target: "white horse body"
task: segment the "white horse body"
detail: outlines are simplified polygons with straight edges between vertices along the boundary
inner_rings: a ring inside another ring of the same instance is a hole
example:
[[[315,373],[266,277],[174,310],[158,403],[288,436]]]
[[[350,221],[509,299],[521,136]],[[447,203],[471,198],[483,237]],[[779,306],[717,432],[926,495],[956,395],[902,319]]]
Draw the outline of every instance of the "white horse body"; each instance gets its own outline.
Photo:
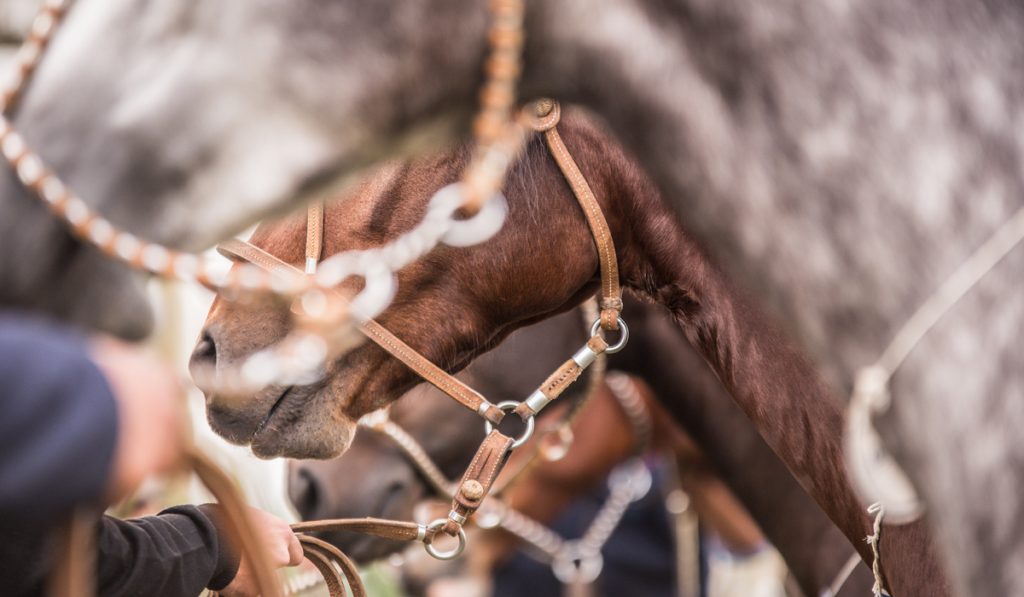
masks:
[[[785,0],[665,3],[614,0],[597,7],[583,0],[528,3],[525,96],[546,95],[585,104],[601,115],[650,170],[684,222],[720,263],[787,325],[840,394],[849,394],[855,370],[874,361],[901,324],[950,273],[1024,203],[1022,94],[1023,18],[1016,6],[948,0],[937,6],[879,0],[809,4]],[[456,0],[437,2],[344,3],[321,0],[180,3],[171,1],[81,0],[58,36],[16,118],[30,144],[85,197],[115,221],[145,236],[189,248],[207,245],[265,215],[340,187],[368,163],[406,151],[422,151],[465,132],[481,72],[486,18],[484,5]],[[973,595],[1024,594],[1024,576],[1010,564],[1024,559],[1024,505],[1017,491],[1024,481],[1024,446],[1014,431],[1024,426],[1024,372],[1013,352],[1024,323],[1024,248],[1009,254],[925,339],[894,377],[892,413],[881,421],[883,436],[924,496],[957,581]],[[0,301],[23,304],[37,293],[74,289],[77,308],[60,299],[43,307],[82,322],[137,335],[147,328],[138,302],[124,296],[124,272],[74,248],[7,173],[2,179],[0,232],[9,246],[27,247],[29,256],[0,258],[0,278],[11,285]],[[74,256],[70,269],[52,249],[55,243]]]

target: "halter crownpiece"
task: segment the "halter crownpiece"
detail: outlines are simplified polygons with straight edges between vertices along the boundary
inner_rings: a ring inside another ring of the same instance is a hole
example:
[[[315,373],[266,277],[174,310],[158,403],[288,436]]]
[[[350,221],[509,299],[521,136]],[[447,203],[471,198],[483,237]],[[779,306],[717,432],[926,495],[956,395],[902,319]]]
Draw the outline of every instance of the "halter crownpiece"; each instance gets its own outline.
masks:
[[[558,133],[557,126],[561,116],[561,109],[558,102],[545,98],[535,102],[532,107],[534,115],[530,122],[532,128],[543,135],[551,153],[582,208],[593,236],[599,257],[601,280],[600,322],[603,330],[614,331],[619,329],[619,315],[623,308],[616,253],[612,236],[600,205],[592,189]]]

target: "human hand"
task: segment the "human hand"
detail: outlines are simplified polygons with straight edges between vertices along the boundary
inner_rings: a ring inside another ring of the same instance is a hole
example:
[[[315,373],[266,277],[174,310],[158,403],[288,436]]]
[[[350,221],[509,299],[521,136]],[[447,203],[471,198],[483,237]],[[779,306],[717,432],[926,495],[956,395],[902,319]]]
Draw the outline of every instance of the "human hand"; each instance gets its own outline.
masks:
[[[248,513],[253,527],[257,532],[257,536],[269,557],[271,565],[275,568],[298,565],[303,561],[303,552],[299,540],[285,521],[267,512],[250,507]],[[259,594],[254,572],[244,555],[240,562],[238,571],[232,581],[218,593],[223,597],[255,597]]]
[[[117,402],[118,418],[117,438],[106,497],[109,503],[115,502],[131,493],[148,475],[171,471],[180,463],[184,433],[182,393],[178,379],[152,351],[107,337],[97,337],[90,345],[90,355],[108,381]]]

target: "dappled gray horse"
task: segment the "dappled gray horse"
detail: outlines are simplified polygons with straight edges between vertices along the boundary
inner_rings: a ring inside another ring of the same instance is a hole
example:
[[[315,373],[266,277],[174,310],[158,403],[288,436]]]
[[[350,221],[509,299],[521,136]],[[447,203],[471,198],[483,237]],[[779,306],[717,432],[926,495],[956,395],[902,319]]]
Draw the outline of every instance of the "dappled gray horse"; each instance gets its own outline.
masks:
[[[1021,9],[1013,3],[947,0],[937,4],[875,0],[810,4],[789,1],[663,2],[634,0],[539,2],[527,2],[527,44],[522,96],[548,95],[594,108],[646,165],[682,219],[715,258],[759,297],[812,357],[838,394],[849,394],[855,370],[872,362],[916,307],[1024,201],[1021,156]],[[111,219],[145,236],[187,247],[204,246],[267,214],[345,184],[363,165],[399,152],[419,151],[465,132],[481,76],[486,8],[467,0],[373,3],[296,0],[292,2],[200,3],[82,0],[60,33],[16,120],[41,155]],[[1024,559],[1024,507],[1018,490],[1024,480],[1024,446],[1013,431],[1024,425],[1024,372],[1012,350],[1024,323],[1024,250],[1019,248],[991,272],[919,345],[893,378],[891,411],[880,420],[884,438],[925,498],[961,588],[976,596],[1024,593],[1024,575],[1007,563]],[[2,185],[0,300],[47,310],[127,335],[144,334],[150,322],[140,291],[123,270],[78,246],[24,194],[5,169]]]

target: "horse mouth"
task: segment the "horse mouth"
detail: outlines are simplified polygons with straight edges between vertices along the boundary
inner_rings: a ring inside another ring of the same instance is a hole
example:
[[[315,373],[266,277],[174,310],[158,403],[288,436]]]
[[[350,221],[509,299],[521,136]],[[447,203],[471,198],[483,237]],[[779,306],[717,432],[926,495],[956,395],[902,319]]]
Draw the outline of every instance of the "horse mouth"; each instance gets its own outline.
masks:
[[[325,391],[325,384],[318,383],[311,385],[301,385],[279,388],[270,406],[247,437],[249,446],[255,456],[262,458],[272,458],[281,457],[322,459],[335,457],[347,449],[354,433],[355,422],[339,414]]]
[[[280,407],[295,388],[295,386],[287,386],[282,392],[272,405],[265,416],[260,421],[257,425],[252,435],[251,442],[255,442],[257,438],[263,431],[274,416],[278,411]]]

